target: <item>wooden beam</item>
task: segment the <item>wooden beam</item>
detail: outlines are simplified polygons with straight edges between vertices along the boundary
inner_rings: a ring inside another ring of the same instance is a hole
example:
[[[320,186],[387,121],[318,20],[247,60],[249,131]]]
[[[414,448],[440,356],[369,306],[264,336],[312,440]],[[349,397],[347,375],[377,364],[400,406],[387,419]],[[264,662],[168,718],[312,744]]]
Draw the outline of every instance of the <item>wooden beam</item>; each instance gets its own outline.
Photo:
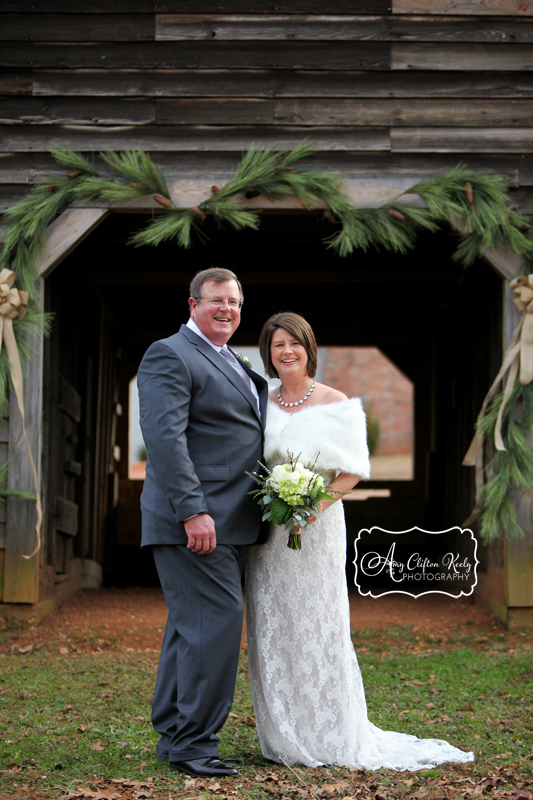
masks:
[[[202,99],[174,99],[156,100],[157,124],[204,124],[329,125],[370,127],[447,126],[452,119],[456,127],[533,127],[533,99],[492,99],[487,100],[447,98],[433,99],[359,99],[335,98],[261,99],[208,98]],[[18,108],[24,108],[29,101],[19,98],[4,102],[4,107],[11,107],[16,120]],[[65,113],[76,113],[69,106],[69,99],[65,98]],[[120,104],[116,105],[117,122],[121,111]],[[0,102],[0,116],[7,120]],[[84,115],[88,121],[92,115],[90,111]]]
[[[26,373],[24,381],[24,395],[26,431],[39,476],[39,480],[36,488],[26,445],[22,434],[22,423],[14,391],[11,392],[9,434],[9,461],[8,488],[25,490],[40,493],[40,460],[41,438],[43,348],[43,334],[39,330],[28,337],[33,349],[33,356],[26,364]],[[5,575],[3,603],[35,603],[38,599],[38,566],[41,554],[37,554],[28,560],[22,556],[31,554],[37,544],[35,531],[36,509],[34,502],[13,497],[7,497]],[[37,284],[42,298],[44,281],[40,279]]]
[[[0,118],[3,124],[15,124],[50,125],[54,124],[147,125],[155,122],[155,101],[151,99],[82,98],[50,98],[17,96],[13,97],[0,98]]]
[[[61,14],[53,13],[25,13],[3,14],[0,30],[0,41],[60,42],[131,41],[153,41],[155,37],[155,17],[151,14],[129,13],[125,14],[107,13],[104,22],[99,14],[70,13],[70,8],[68,13]],[[38,6],[33,9],[41,11]]]
[[[447,71],[455,66],[463,70],[494,70],[496,63],[499,70],[505,71],[528,70],[533,70],[533,49],[527,44],[512,45],[508,44],[444,44],[436,48],[434,44],[419,43],[407,44],[403,43],[392,45],[391,69],[396,70],[424,69]]]
[[[383,42],[359,42],[356,47],[350,42],[302,42],[278,41],[274,45],[270,42],[184,42],[178,47],[172,42],[117,42],[111,47],[106,43],[87,43],[81,47],[75,44],[29,43],[25,42],[5,43],[0,50],[0,67],[19,68],[101,68],[103,63],[108,68],[229,68],[316,69],[317,63],[325,70],[349,69],[378,70],[390,69],[391,44]],[[517,50],[527,45],[516,45]]]
[[[49,275],[53,270],[109,213],[109,209],[103,208],[75,209],[69,208],[58,217],[47,229],[45,252],[37,264],[37,274],[43,278]]]
[[[47,152],[51,145],[59,144],[87,152],[93,152],[105,149],[121,150],[125,148],[153,151],[232,151],[240,154],[254,143],[260,146],[274,143],[280,149],[292,148],[308,135],[312,138],[316,150],[328,150],[373,151],[391,149],[388,129],[372,128],[353,128],[280,126],[150,126],[57,126],[52,129],[48,126],[0,125],[0,152]]]
[[[0,71],[0,95],[31,95],[33,86],[32,74],[30,70],[21,69],[15,73],[12,71]]]
[[[533,14],[533,6],[523,0],[392,0],[393,14],[452,14],[475,15],[516,15],[522,17]]]
[[[480,128],[456,128],[450,127],[434,128],[430,127],[402,128],[397,127],[390,130],[392,152],[442,152],[529,153],[533,152],[533,129],[527,128],[484,128],[481,132]]]
[[[321,13],[348,14],[353,12],[353,0],[116,0],[112,4],[105,0],[78,0],[74,3],[69,0],[49,0],[39,8],[39,13],[71,13],[75,14],[88,13],[102,15],[121,13],[232,13]],[[358,14],[391,14],[391,0],[358,0],[357,7]],[[30,13],[35,11],[36,5],[35,0],[2,0],[0,11],[8,12]]]
[[[287,14],[283,15],[228,15],[196,14],[157,14],[155,38],[159,41],[226,41],[297,40],[357,41],[464,42],[531,43],[533,39],[533,21],[529,19],[476,18],[472,21],[460,16],[442,18],[411,16],[390,17],[386,16],[332,15]]]
[[[484,72],[463,72],[459,70],[440,73],[436,82],[434,71],[343,71],[244,69],[188,70],[180,69],[126,69],[56,70],[36,69],[33,73],[33,96],[61,96],[173,97],[308,97],[331,98],[335,97],[402,98],[415,97],[453,98],[470,97],[485,100],[498,97],[521,98],[533,97],[533,72],[500,72],[495,70]],[[25,84],[21,77],[20,85],[31,94],[31,82]],[[4,86],[0,72],[0,89]]]

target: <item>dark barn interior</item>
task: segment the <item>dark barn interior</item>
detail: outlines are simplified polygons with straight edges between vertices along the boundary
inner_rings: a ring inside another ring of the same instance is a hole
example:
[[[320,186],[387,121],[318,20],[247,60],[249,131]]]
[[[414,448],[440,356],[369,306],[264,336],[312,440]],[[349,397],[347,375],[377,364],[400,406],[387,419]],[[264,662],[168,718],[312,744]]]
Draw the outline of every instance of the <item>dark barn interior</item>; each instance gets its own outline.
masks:
[[[150,585],[156,581],[151,556],[139,551],[140,531],[139,496],[143,482],[128,479],[128,387],[150,342],[174,333],[187,318],[188,283],[196,271],[214,265],[234,269],[243,283],[245,294],[242,322],[231,342],[233,347],[256,344],[262,323],[275,311],[292,310],[303,314],[313,326],[319,346],[377,346],[413,381],[415,389],[414,479],[407,481],[370,481],[370,487],[391,489],[391,497],[345,503],[348,525],[348,564],[353,558],[353,541],[360,527],[377,526],[398,531],[415,526],[434,531],[461,524],[471,511],[474,497],[474,470],[461,466],[485,392],[501,361],[502,281],[483,261],[466,270],[453,261],[458,236],[447,229],[420,236],[415,249],[406,254],[371,251],[341,259],[322,242],[333,230],[321,213],[263,214],[259,231],[218,230],[207,221],[205,228],[210,240],[185,251],[172,242],[155,248],[127,246],[128,238],[147,221],[141,214],[110,214],[45,280],[46,309],[55,315],[52,333],[46,342],[44,406],[45,537],[49,569],[54,569],[56,582],[68,579],[70,558],[89,558],[102,564],[107,585]]]

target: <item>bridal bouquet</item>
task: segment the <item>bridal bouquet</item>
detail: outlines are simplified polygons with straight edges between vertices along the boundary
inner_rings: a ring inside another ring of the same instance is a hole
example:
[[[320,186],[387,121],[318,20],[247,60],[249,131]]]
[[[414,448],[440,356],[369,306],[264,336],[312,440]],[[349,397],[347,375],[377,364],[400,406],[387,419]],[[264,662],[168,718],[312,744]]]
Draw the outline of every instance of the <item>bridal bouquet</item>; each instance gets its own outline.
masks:
[[[257,483],[259,488],[249,493],[258,500],[258,504],[264,508],[262,520],[268,520],[277,525],[284,524],[289,532],[288,547],[294,550],[301,550],[301,540],[300,529],[307,526],[309,517],[320,511],[320,501],[324,499],[335,499],[325,488],[322,474],[313,471],[314,464],[304,467],[299,461],[299,457],[287,451],[288,462],[275,466],[272,471],[264,467],[268,475],[246,473]]]

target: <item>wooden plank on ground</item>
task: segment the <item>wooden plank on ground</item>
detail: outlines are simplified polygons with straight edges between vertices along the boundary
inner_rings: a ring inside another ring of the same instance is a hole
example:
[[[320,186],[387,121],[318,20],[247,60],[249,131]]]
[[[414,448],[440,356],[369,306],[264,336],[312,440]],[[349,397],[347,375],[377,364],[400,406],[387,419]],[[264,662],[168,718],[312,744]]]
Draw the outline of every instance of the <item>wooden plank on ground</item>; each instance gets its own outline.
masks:
[[[0,118],[4,124],[92,124],[142,125],[153,123],[155,119],[155,101],[150,99],[82,98],[78,99],[58,97],[51,98],[27,97],[0,98]]]
[[[138,14],[132,13],[124,14],[108,13],[103,21],[99,14],[67,13],[62,14],[50,13],[17,13],[3,15],[0,30],[0,41],[62,42],[129,41],[152,41],[155,37],[155,17],[150,14]]]
[[[460,16],[452,17],[381,17],[314,15],[228,15],[206,14],[161,14],[156,16],[156,27],[155,38],[159,41],[224,41],[298,40],[359,41],[465,42],[528,43],[533,42],[533,19],[511,19],[496,17],[468,19]]]
[[[168,69],[112,70],[35,70],[33,78],[33,95],[145,97],[149,96],[164,97],[372,97],[424,97],[523,98],[533,96],[533,72],[464,72],[456,71],[440,73],[436,81],[434,71],[380,71],[254,70],[172,70]]]
[[[529,153],[533,152],[533,130],[528,128],[511,129],[507,128],[486,128],[481,132],[479,128],[418,128],[395,128],[390,130],[391,140],[391,148],[393,152],[454,152]]]
[[[314,69],[319,63],[322,69],[332,70],[345,69],[383,70],[390,68],[390,44],[383,42],[360,42],[355,46],[350,42],[276,42],[274,47],[272,42],[202,42],[184,42],[178,47],[172,42],[114,43],[112,48],[107,43],[86,44],[81,47],[73,44],[7,43],[0,49],[0,67],[18,68],[22,67],[71,69],[76,68],[131,68],[215,68],[219,69],[236,68]],[[516,45],[517,50],[526,45]]]
[[[533,70],[533,46],[525,44],[512,45],[508,44],[443,44],[438,47],[426,43],[405,44],[392,45],[392,57],[391,68],[396,70],[425,69],[449,71],[450,66],[458,65],[463,70],[492,70],[497,69],[506,71],[527,70]]]
[[[444,14],[485,15],[514,15],[525,16],[533,14],[533,5],[527,0],[392,0],[392,9],[394,14]]]
[[[286,98],[274,100],[258,99],[209,98],[205,99],[168,99],[156,101],[156,115],[158,124],[261,124],[292,125],[407,126],[430,126],[449,125],[451,119],[456,126],[505,127],[519,126],[526,127],[533,126],[533,100],[423,99],[341,99],[319,98],[292,99]]]
[[[37,264],[37,274],[42,277],[46,277],[105,217],[109,213],[107,209],[98,208],[86,209],[75,209],[69,208],[58,217],[47,229],[45,252]]]
[[[292,148],[308,135],[312,138],[316,150],[389,150],[389,129],[369,128],[328,127],[268,126],[229,126],[225,127],[207,126],[66,126],[51,128],[47,126],[0,126],[0,152],[48,151],[51,146],[62,144],[77,150],[91,152],[107,149],[133,149],[178,151],[236,151],[240,153],[254,143],[264,146],[274,143],[279,149]]]
[[[38,573],[39,553],[28,559],[23,557],[33,551],[37,543],[35,530],[36,512],[35,502],[8,496],[7,504],[5,576],[3,601],[11,603],[35,603],[38,598],[37,577]],[[38,473],[40,468],[42,396],[43,332],[34,332],[30,339],[33,348],[33,358],[27,362],[24,383],[24,396],[26,423],[26,431]],[[8,488],[14,488],[40,492],[40,477],[36,488],[25,441],[22,435],[21,416],[16,402],[15,393],[11,392],[9,436],[9,461]],[[43,281],[39,281],[39,289],[42,297]]]

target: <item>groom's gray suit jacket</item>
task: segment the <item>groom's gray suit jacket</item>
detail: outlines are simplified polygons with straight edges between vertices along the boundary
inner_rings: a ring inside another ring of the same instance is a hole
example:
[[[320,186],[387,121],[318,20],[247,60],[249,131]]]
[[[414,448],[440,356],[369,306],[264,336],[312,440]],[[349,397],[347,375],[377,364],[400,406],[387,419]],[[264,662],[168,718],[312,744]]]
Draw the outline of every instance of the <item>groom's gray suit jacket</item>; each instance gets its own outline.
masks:
[[[218,544],[249,544],[267,539],[267,529],[261,526],[261,509],[248,493],[256,485],[244,472],[257,470],[261,459],[268,387],[266,381],[243,364],[243,368],[256,384],[260,400],[261,416],[252,392],[239,375],[217,351],[183,324],[179,332],[168,338],[155,342],[146,352],[138,372],[141,426],[148,453],[145,482],[141,500],[143,525],[142,545],[188,544],[183,521],[196,514],[206,512],[214,519]]]

